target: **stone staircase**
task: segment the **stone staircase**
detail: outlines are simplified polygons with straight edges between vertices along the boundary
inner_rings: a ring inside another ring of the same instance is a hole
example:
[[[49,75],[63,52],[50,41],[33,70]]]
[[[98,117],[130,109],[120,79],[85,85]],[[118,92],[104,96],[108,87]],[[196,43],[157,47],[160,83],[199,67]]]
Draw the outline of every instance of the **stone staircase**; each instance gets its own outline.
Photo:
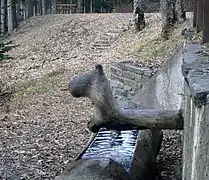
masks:
[[[108,49],[112,44],[120,35],[122,33],[130,28],[130,24],[125,24],[125,25],[118,27],[112,27],[107,29],[103,34],[96,37],[94,42],[91,44],[91,48],[93,52],[92,52],[95,56],[99,57],[102,56],[102,52]]]

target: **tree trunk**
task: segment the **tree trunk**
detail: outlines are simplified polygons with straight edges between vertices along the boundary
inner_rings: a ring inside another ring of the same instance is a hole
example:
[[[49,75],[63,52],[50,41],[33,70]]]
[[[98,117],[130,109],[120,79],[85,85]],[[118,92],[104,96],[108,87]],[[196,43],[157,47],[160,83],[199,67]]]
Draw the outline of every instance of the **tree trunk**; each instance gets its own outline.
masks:
[[[172,1],[174,0],[162,0],[160,1],[162,20],[162,30],[161,34],[163,38],[168,39],[171,33],[172,29],[173,26],[177,19],[176,18],[175,6],[175,2]]]
[[[12,33],[11,32],[13,29],[12,14],[12,3],[11,5],[12,1],[13,0],[7,0],[7,5],[8,13],[7,11],[8,17],[8,33]]]
[[[2,36],[2,31],[3,33],[2,28],[2,21],[3,23],[2,18],[2,13],[3,15],[2,8],[2,0],[0,0],[0,36]]]
[[[183,23],[186,19],[185,5],[184,1],[186,0],[176,0],[175,7],[176,14],[176,18],[178,23]]]
[[[17,16],[16,14],[17,22],[17,26],[22,20],[22,16],[21,9],[21,5],[20,0],[17,0],[16,8],[17,10]]]
[[[82,13],[82,0],[77,0],[77,13]]]
[[[88,123],[88,127],[93,131],[91,132],[97,132],[100,127],[106,127],[112,129],[140,129],[152,128],[167,129],[183,129],[183,120],[182,116],[181,111],[177,110],[167,110],[145,109],[141,110],[127,109],[121,109],[118,105],[114,98],[108,81],[104,73],[101,65],[97,65],[95,70],[82,76],[78,76],[78,77],[70,81],[69,85],[69,89],[71,93],[74,97],[86,97],[90,98],[94,105],[94,109],[93,116],[92,120]],[[91,85],[89,88],[89,84]]]
[[[26,1],[27,0],[23,1],[23,5],[24,13],[24,20],[26,20],[28,16],[28,5]]]
[[[42,11],[41,7],[41,3],[40,0],[38,0],[36,1],[37,7],[36,5],[37,9],[37,15],[36,13],[37,17],[39,15],[41,15],[41,11]]]
[[[209,2],[208,0],[204,0],[204,11],[203,18],[204,16],[203,20],[204,18],[203,23],[203,43],[209,43]]]
[[[34,0],[28,0],[28,18],[32,17],[34,12],[34,6],[33,8],[34,2]]]
[[[16,0],[11,0],[11,2],[12,8],[11,6],[12,19],[13,29],[17,27],[18,24],[17,19],[16,5]]]
[[[197,24],[196,29],[197,33],[203,30],[203,0],[197,0]]]
[[[137,30],[139,31],[145,28],[145,22],[144,11],[144,7],[142,5],[142,0],[134,0],[134,19],[136,31]]]
[[[194,6],[193,15],[193,27],[196,27],[197,17],[197,0],[194,0],[194,3],[193,8]]]
[[[7,4],[7,0],[3,0],[3,8],[4,12],[3,17],[3,22],[2,20],[3,24],[3,32],[4,34],[8,32],[8,15]]]
[[[163,38],[168,39],[171,34],[172,30],[173,27],[176,22],[179,23],[181,23],[185,21],[186,19],[186,14],[185,9],[184,0],[160,0],[161,11],[162,19],[162,30],[161,34]]]
[[[51,10],[52,8],[51,13],[54,14],[56,13],[56,0],[50,0],[52,1],[51,4]]]
[[[38,14],[38,4],[37,0],[34,0],[34,16],[37,16]]]
[[[51,0],[45,0],[46,4],[46,14],[51,14]]]
[[[46,0],[41,0],[42,14],[43,15],[47,14],[46,13]]]

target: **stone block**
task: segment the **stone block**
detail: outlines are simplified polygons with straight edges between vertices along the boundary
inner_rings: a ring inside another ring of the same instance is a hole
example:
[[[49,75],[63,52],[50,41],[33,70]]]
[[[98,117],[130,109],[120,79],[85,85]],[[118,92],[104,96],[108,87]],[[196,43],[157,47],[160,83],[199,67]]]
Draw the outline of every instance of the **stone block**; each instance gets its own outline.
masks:
[[[144,71],[144,76],[149,76],[150,78],[153,74],[153,71],[151,70],[148,70]]]
[[[125,90],[119,89],[114,89],[113,91],[114,97],[115,95],[122,96],[126,97],[127,94]]]
[[[123,83],[115,80],[110,80],[110,86],[113,88],[118,88],[123,89],[124,87]]]
[[[132,89],[132,87],[128,85],[124,85],[124,90],[127,91],[131,91]]]
[[[112,67],[114,66],[110,67],[110,72],[115,75],[118,76],[122,77],[123,75],[123,74],[122,70],[116,67]]]
[[[113,80],[120,81],[118,82],[124,83],[124,81],[125,79],[117,76],[111,73],[110,75],[110,79]]]
[[[144,75],[135,74],[135,81],[140,82],[142,82],[143,76]]]
[[[127,71],[123,71],[123,73],[122,73],[124,78],[127,79],[134,80],[135,78],[135,74],[131,72]]]
[[[134,88],[137,88],[138,87],[138,83],[137,82],[132,80],[124,79],[124,83],[123,81],[124,85],[132,86],[130,87]]]

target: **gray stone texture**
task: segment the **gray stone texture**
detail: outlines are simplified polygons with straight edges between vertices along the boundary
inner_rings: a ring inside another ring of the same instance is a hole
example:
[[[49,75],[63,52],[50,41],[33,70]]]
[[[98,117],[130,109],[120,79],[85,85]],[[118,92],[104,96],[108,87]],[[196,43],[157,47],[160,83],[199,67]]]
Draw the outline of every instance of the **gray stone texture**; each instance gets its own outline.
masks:
[[[184,92],[185,96],[184,115],[184,139],[183,162],[183,180],[209,180],[209,160],[208,156],[209,148],[209,104],[208,100],[209,88],[209,58],[208,49],[198,44],[188,44],[184,47],[183,56],[183,62],[182,71],[185,78],[185,88]]]
[[[131,62],[123,61],[124,62],[114,63],[112,64],[110,68],[110,83],[113,90],[113,92],[114,96],[120,99],[129,100],[136,94],[136,92],[140,91],[141,88],[142,90],[143,85],[148,83],[149,79],[151,78],[154,73],[153,70],[152,70],[148,68],[142,68]]]

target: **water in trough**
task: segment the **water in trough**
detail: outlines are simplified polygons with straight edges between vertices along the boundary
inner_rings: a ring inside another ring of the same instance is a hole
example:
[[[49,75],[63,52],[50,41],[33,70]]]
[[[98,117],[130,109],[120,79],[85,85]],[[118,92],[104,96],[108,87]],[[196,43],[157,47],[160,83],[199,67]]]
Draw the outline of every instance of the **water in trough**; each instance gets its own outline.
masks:
[[[138,130],[132,130],[120,131],[108,130],[102,127],[88,148],[81,157],[83,159],[93,158],[104,157],[109,158],[117,162],[118,163],[128,172],[130,171],[131,165],[133,160],[134,154],[136,148],[136,144],[138,135]]]

